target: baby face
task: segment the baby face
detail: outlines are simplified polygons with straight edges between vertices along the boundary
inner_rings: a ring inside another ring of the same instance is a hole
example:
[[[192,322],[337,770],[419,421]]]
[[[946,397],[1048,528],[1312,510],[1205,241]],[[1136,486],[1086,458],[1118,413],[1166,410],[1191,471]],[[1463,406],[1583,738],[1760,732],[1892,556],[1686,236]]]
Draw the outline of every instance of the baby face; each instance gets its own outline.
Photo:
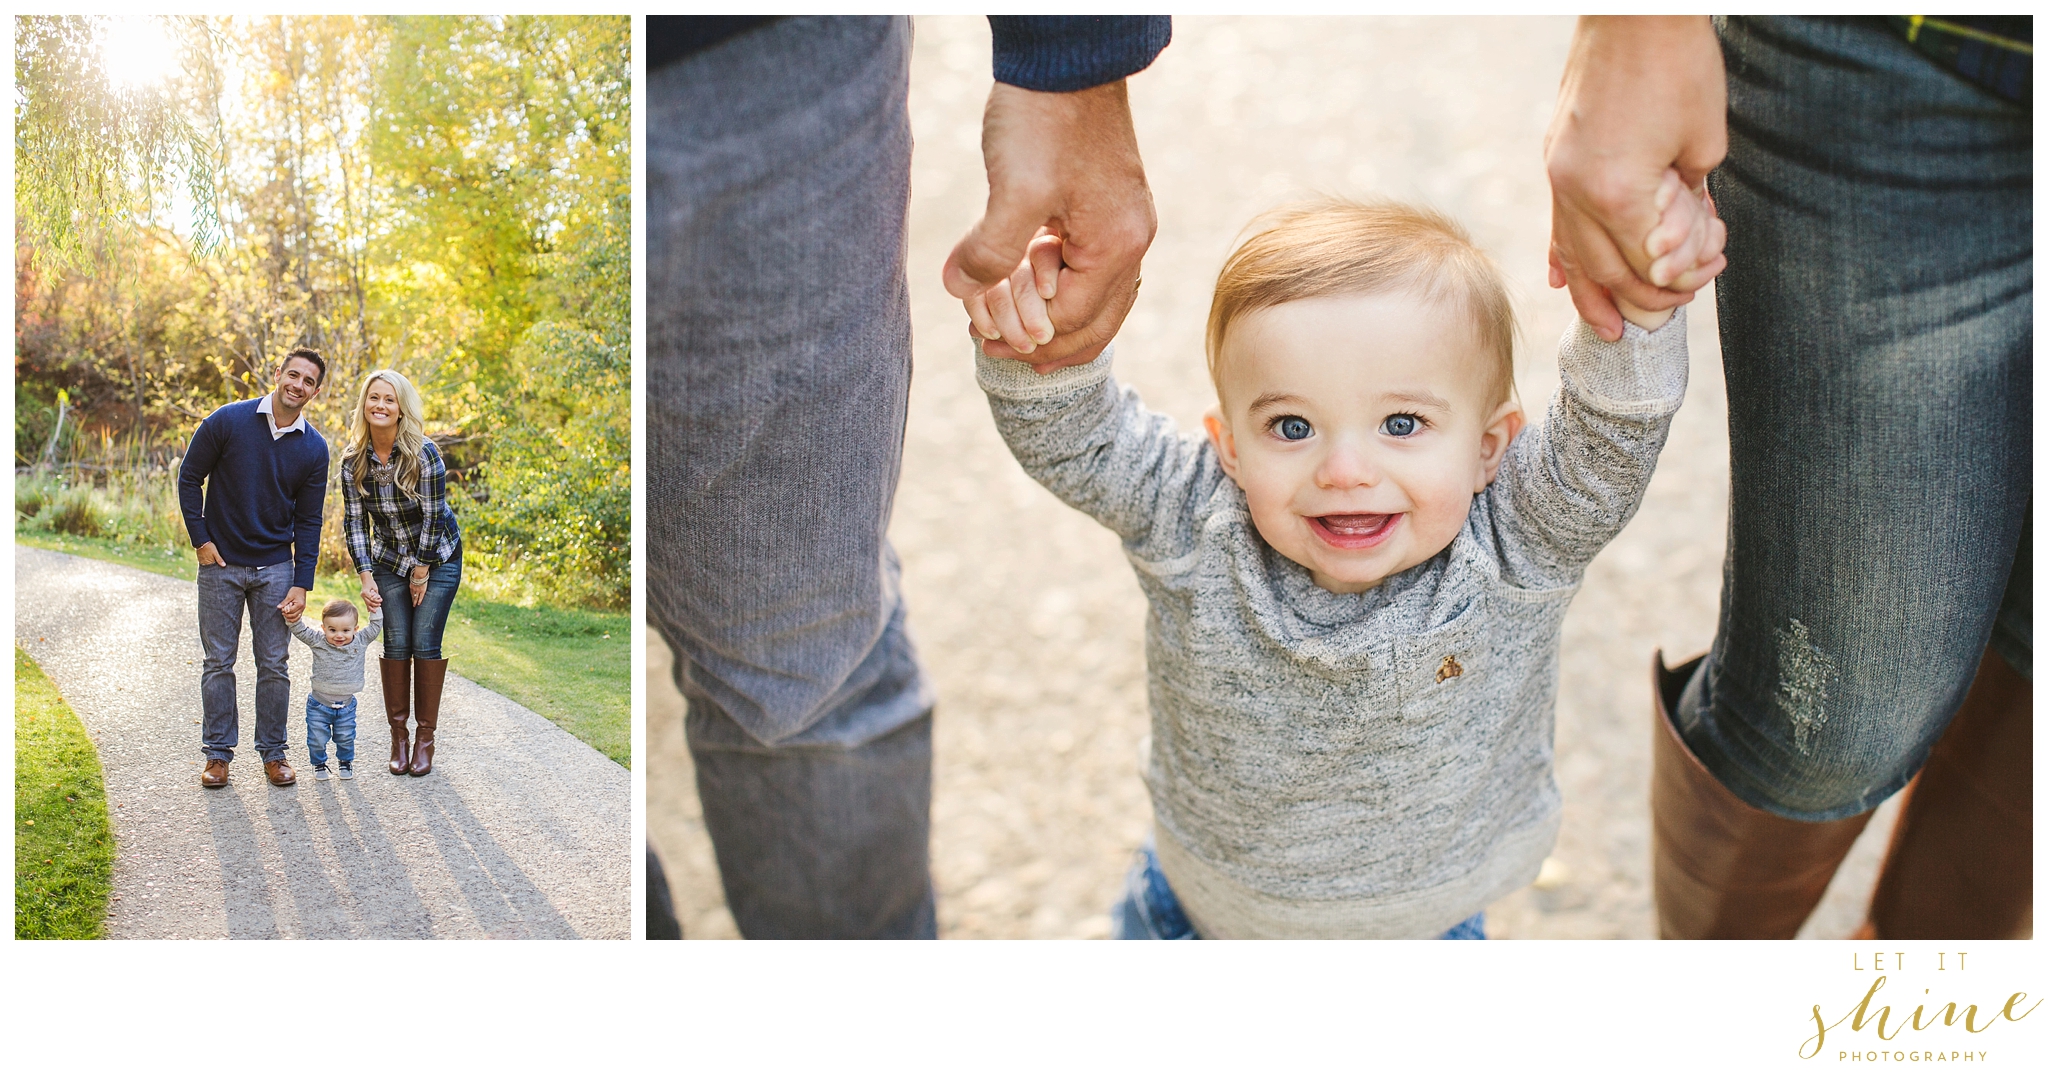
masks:
[[[1464,526],[1472,497],[1493,480],[1505,451],[1523,423],[1518,405],[1493,401],[1495,360],[1482,349],[1470,319],[1458,306],[1407,293],[1319,297],[1266,308],[1233,322],[1219,350],[1220,405],[1206,420],[1223,467],[1243,490],[1254,523],[1267,544],[1311,571],[1317,585],[1334,592],[1362,592],[1444,550]]]
[[[357,632],[356,620],[352,616],[341,615],[323,618],[322,627],[327,642],[337,648],[344,648],[350,644]]]

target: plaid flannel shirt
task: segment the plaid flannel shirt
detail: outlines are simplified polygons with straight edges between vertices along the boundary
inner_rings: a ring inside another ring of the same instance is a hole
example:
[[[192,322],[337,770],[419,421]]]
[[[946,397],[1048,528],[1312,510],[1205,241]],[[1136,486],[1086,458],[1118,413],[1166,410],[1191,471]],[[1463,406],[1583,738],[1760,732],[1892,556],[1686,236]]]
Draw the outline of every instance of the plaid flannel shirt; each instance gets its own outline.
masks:
[[[459,546],[460,530],[446,496],[446,467],[436,445],[429,439],[423,443],[417,499],[407,500],[392,481],[379,483],[374,475],[365,479],[364,492],[358,492],[350,461],[344,460],[342,472],[347,547],[358,573],[377,566],[404,577],[415,565],[438,565],[453,560]]]

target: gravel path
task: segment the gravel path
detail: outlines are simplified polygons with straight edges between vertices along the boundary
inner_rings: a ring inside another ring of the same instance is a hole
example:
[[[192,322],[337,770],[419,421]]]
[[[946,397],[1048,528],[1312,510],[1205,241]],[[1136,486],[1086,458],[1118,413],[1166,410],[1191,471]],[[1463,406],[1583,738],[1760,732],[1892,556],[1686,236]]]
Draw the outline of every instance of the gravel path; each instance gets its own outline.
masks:
[[[15,639],[48,674],[81,718],[98,747],[118,849],[106,936],[117,938],[626,938],[631,928],[630,773],[536,713],[452,673],[446,681],[434,771],[423,778],[393,777],[385,766],[389,745],[375,664],[358,702],[358,768],[352,781],[315,782],[306,756],[303,711],[310,665],[301,645],[292,644],[293,701],[288,758],[301,777],[295,787],[271,788],[253,746],[254,669],[245,632],[237,670],[243,738],[225,789],[202,789],[196,591],[190,582],[35,548],[15,546]]]
[[[990,81],[987,21],[953,16],[918,18],[910,100],[915,139],[910,254],[916,376],[892,537],[903,558],[913,634],[938,687],[934,852],[942,935],[968,937],[1101,937],[1129,855],[1151,825],[1136,749],[1149,724],[1143,689],[1142,599],[1113,534],[1056,501],[1020,471],[996,435],[973,377],[962,310],[938,285],[942,261],[986,201],[979,119]],[[1314,193],[1389,196],[1432,204],[1461,220],[1511,277],[1524,335],[1517,373],[1521,398],[1537,416],[1556,384],[1555,347],[1572,314],[1567,296],[1545,285],[1550,201],[1540,153],[1572,27],[1569,18],[1175,18],[1173,44],[1129,88],[1161,227],[1146,260],[1144,294],[1119,334],[1118,375],[1191,430],[1212,402],[1201,342],[1214,275],[1242,226],[1259,210]],[[1564,628],[1556,765],[1565,800],[1563,832],[1543,885],[1508,896],[1486,912],[1494,937],[1653,937],[1648,881],[1649,663],[1656,647],[1681,660],[1708,647],[1716,618],[1727,501],[1726,409],[1710,293],[1692,306],[1692,386],[1639,516],[1593,565]],[[665,649],[649,634],[649,834],[668,865],[686,935],[731,936],[689,780]],[[1890,816],[1883,810],[1807,930],[1839,938],[1859,921]]]

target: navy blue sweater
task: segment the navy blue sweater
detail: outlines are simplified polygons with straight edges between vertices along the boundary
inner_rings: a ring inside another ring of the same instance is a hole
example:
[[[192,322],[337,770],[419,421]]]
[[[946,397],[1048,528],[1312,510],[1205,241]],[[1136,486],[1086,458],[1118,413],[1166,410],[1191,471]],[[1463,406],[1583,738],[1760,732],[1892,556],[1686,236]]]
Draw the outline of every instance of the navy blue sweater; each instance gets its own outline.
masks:
[[[990,16],[996,81],[1038,91],[1075,91],[1114,82],[1147,67],[1171,40],[1170,16]],[[775,19],[771,16],[649,16],[647,20],[648,63],[651,71]]]
[[[266,566],[291,559],[295,564],[294,586],[310,590],[314,581],[329,460],[326,442],[308,421],[304,432],[290,432],[273,441],[268,418],[256,410],[260,398],[223,405],[204,420],[190,442],[179,475],[180,504],[194,549],[211,541],[227,564],[247,567]]]

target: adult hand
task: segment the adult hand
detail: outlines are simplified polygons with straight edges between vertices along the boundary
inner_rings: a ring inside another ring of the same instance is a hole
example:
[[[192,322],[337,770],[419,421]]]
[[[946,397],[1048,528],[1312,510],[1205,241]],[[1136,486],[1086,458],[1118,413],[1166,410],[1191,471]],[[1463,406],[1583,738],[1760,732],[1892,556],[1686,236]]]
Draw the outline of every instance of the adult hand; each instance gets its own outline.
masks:
[[[967,302],[974,329],[989,355],[1028,361],[1041,373],[1094,360],[1113,337],[1135,300],[1140,264],[1156,230],[1156,216],[1131,122],[1125,83],[1120,81],[1076,92],[1039,92],[999,83],[992,88],[984,116],[983,149],[990,191],[984,216],[957,244],[942,270],[948,293]],[[1027,329],[1010,300],[1009,281],[1034,237],[1058,236],[1061,264],[1036,282],[1050,318]]]
[[[423,602],[427,587],[427,579],[423,578],[413,577],[408,579],[408,589],[412,606],[416,608]]]
[[[1705,16],[1590,16],[1579,19],[1561,85],[1558,107],[1546,139],[1546,161],[1553,190],[1553,236],[1550,254],[1551,287],[1568,287],[1580,315],[1606,341],[1620,338],[1623,321],[1612,299],[1618,295],[1640,310],[1667,310],[1687,302],[1727,264],[1709,236],[1690,270],[1660,266],[1655,282],[1647,242],[1660,217],[1655,197],[1667,169],[1675,169],[1687,187],[1697,192],[1726,153],[1726,76],[1715,32]]]
[[[227,566],[224,560],[220,555],[214,543],[209,541],[196,549],[198,563],[200,566],[213,565]]]
[[[369,573],[364,573],[360,575],[361,587],[361,594],[368,610],[374,612],[380,609],[382,601],[381,595],[375,583],[374,576]]]
[[[283,617],[288,623],[297,621],[305,610],[307,592],[304,588],[292,587],[288,591],[284,600],[277,606]]]

